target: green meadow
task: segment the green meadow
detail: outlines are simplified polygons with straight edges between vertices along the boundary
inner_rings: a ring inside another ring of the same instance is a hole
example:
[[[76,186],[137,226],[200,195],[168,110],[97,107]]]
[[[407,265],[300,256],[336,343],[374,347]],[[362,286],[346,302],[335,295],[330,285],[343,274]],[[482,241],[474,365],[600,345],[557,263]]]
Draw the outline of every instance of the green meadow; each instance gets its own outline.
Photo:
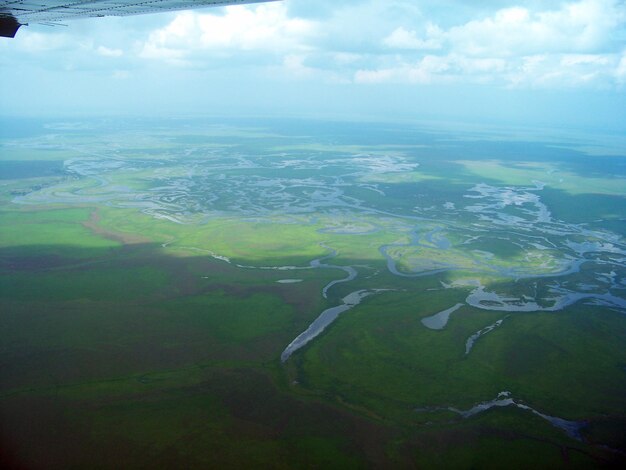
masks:
[[[610,468],[624,465],[626,415],[625,174],[614,172],[623,156],[590,156],[577,149],[460,134],[438,146],[440,136],[418,128],[379,129],[373,124],[322,126],[314,122],[195,122],[179,129],[175,123],[93,122],[86,131],[55,129],[54,141],[44,132],[0,142],[0,168],[6,168],[0,188],[0,462],[3,468],[482,468]],[[369,292],[283,362],[280,353],[325,310],[344,304],[351,292]],[[422,320],[455,307],[440,330],[426,327]],[[514,402],[462,414],[496,400],[505,391]],[[577,435],[557,423],[575,423]]]

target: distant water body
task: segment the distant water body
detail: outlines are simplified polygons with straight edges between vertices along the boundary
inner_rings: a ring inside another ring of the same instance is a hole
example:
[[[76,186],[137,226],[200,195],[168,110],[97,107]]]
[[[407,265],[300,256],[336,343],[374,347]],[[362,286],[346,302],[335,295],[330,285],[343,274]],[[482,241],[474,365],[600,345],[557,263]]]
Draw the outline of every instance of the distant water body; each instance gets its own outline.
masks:
[[[294,339],[281,354],[281,361],[285,363],[293,353],[304,346],[323,332],[331,323],[335,321],[340,314],[356,306],[367,296],[374,294],[374,291],[360,290],[351,293],[342,299],[342,304],[325,310],[310,324],[308,328]]]
[[[456,311],[465,304],[462,303],[458,303],[452,307],[442,311],[434,315],[427,317],[423,318],[421,321],[423,325],[430,329],[437,330],[443,329],[446,325],[449,319],[450,315]]]

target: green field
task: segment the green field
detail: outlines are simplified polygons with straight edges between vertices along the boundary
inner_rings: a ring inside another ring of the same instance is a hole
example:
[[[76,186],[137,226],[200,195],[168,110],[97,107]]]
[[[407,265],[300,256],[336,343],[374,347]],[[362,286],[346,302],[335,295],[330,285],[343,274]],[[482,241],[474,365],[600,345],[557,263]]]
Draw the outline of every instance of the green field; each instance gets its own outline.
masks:
[[[191,121],[179,126],[173,123],[93,121],[88,129],[49,132],[35,125],[30,137],[0,140],[0,430],[0,465],[4,468],[514,468],[617,468],[626,464],[626,177],[623,156],[592,155],[581,149],[477,136],[448,130],[451,139],[440,145],[440,134],[406,125],[392,129],[365,124],[269,121],[265,122]],[[283,362],[280,353],[324,311],[345,304],[351,293],[369,292]],[[421,321],[458,305],[441,330],[428,328]],[[502,400],[474,412],[474,407]]]

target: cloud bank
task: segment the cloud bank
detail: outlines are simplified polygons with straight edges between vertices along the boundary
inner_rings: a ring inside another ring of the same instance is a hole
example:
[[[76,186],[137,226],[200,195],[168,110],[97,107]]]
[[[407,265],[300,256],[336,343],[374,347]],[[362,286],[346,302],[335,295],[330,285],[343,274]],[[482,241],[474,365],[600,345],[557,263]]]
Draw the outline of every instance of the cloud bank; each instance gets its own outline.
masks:
[[[451,22],[449,18],[439,18],[428,7],[428,2],[389,1],[315,2],[315,8],[308,2],[293,0],[247,8],[229,7],[223,15],[208,11],[179,13],[167,26],[150,32],[137,49],[139,58],[161,60],[171,65],[212,68],[219,57],[235,58],[242,66],[265,66],[274,71],[282,64],[282,73],[297,79],[311,78],[364,84],[385,83],[439,84],[444,83],[474,83],[513,87],[621,87],[624,83],[624,58],[626,54],[626,4],[617,0],[584,0],[551,4],[549,9],[544,1],[541,6],[506,4],[492,12],[471,11]],[[254,58],[245,54],[255,50]]]
[[[229,66],[261,68],[299,80],[310,79],[363,84],[388,83],[430,84],[461,83],[486,84],[507,87],[623,87],[625,79],[626,43],[626,3],[621,0],[585,0],[562,2],[491,2],[496,8],[486,9],[483,2],[475,2],[473,9],[463,2],[364,0],[327,1],[288,0],[281,2],[251,6],[181,12],[172,14],[165,25],[136,31],[133,38],[121,35],[126,42],[113,41],[102,34],[78,40],[66,31],[45,33],[26,30],[21,32],[15,48],[25,55],[65,53],[64,59],[50,63],[89,67],[90,55],[116,60],[115,69],[130,67],[129,58],[134,60],[132,67],[152,66],[159,61],[170,67],[216,69],[228,61]],[[6,54],[13,45],[5,42],[2,48]]]
[[[456,106],[449,97],[468,87],[495,103],[497,92],[570,92],[604,97],[605,102],[618,102],[607,95],[623,97],[626,90],[626,0],[567,0],[548,2],[537,0],[306,0],[287,0],[269,3],[125,18],[109,18],[71,22],[67,28],[24,27],[14,41],[0,41],[0,66],[12,73],[2,75],[5,103],[31,100],[32,91],[56,86],[56,96],[79,94],[62,88],[72,81],[75,89],[89,90],[91,84],[112,88],[118,98],[134,103],[145,89],[184,104],[204,99],[209,103],[223,102],[216,94],[234,96],[229,87],[237,87],[241,100],[280,104],[286,109],[298,101],[303,109],[324,100],[354,108],[360,103],[391,103],[399,109],[408,93],[420,94],[419,104],[432,101],[431,109],[448,100],[450,109]],[[194,83],[211,83],[211,87],[196,87]],[[401,89],[405,98],[394,98]],[[431,96],[441,97],[436,106]]]

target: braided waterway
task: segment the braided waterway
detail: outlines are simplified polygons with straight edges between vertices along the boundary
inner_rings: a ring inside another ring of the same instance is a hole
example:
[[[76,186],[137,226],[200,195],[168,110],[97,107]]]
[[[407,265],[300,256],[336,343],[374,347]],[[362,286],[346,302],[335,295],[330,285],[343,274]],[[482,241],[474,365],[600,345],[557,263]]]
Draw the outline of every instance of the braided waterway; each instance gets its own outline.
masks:
[[[580,302],[626,312],[626,241],[617,233],[556,219],[541,196],[546,184],[536,179],[526,185],[505,186],[480,183],[469,188],[454,202],[439,202],[437,207],[419,203],[416,198],[414,207],[398,206],[388,200],[387,192],[394,186],[383,183],[388,176],[409,174],[420,166],[414,158],[401,152],[308,154],[272,153],[245,154],[238,150],[191,147],[173,148],[166,158],[152,158],[150,154],[129,158],[116,146],[95,151],[56,136],[52,143],[55,149],[71,150],[76,157],[63,162],[69,179],[15,196],[13,202],[23,204],[79,204],[94,203],[123,208],[135,208],[146,214],[178,224],[203,224],[223,216],[261,223],[315,225],[318,233],[350,238],[356,241],[382,233],[391,235],[367,246],[367,258],[383,258],[389,273],[406,279],[437,275],[464,276],[475,284],[449,282],[441,287],[469,291],[463,305],[506,313],[554,312]],[[290,270],[319,268],[341,270],[346,275],[325,285],[321,293],[324,298],[339,283],[355,281],[354,291],[323,313],[300,335],[287,347],[291,353],[312,340],[341,314],[357,305],[374,290],[359,289],[356,266],[328,264],[337,253],[331,249],[329,254],[304,266],[259,267],[236,265],[243,268]],[[457,304],[422,320],[425,327],[444,328]],[[478,339],[502,324],[503,318],[471,335],[465,343],[468,354]],[[519,293],[519,281],[540,283],[537,292]],[[126,184],[128,175],[141,174],[141,181],[151,183],[133,187]],[[202,249],[218,260],[231,262],[225,255]],[[498,293],[485,280],[498,280]],[[297,283],[297,278],[279,280],[284,284]],[[499,254],[496,244],[508,246]],[[376,198],[364,197],[364,193],[376,194]]]

